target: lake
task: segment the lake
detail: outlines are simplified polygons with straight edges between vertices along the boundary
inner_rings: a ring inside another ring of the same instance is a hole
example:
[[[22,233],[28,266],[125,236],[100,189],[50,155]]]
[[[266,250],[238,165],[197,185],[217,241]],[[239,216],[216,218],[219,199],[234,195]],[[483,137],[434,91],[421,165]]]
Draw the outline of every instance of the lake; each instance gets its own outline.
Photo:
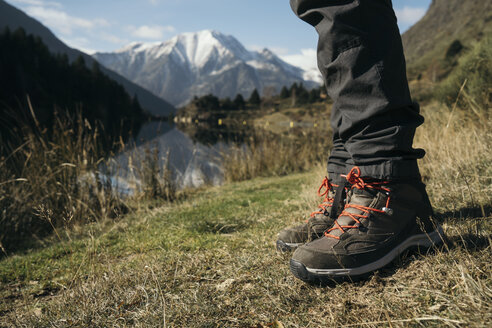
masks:
[[[145,170],[152,168],[153,172],[159,171],[161,175],[167,172],[178,189],[199,187],[205,184],[212,185],[221,185],[224,181],[224,173],[222,165],[222,155],[229,150],[232,144],[238,146],[246,151],[249,138],[258,130],[273,129],[286,131],[291,135],[293,131],[298,131],[326,130],[319,123],[307,122],[285,122],[267,123],[260,128],[252,123],[244,121],[233,125],[226,125],[219,120],[215,122],[185,122],[176,124],[164,121],[154,121],[146,123],[139,131],[138,135],[127,142],[123,150],[111,159],[101,170],[109,178],[114,189],[123,194],[132,194],[141,188]]]
[[[228,149],[231,142],[241,142],[240,136],[246,132],[232,132],[226,127],[212,127],[208,124],[190,124],[191,129],[179,129],[175,124],[163,121],[152,121],[144,125],[140,130],[136,138],[132,138],[125,146],[124,150],[112,158],[102,171],[107,173],[110,177],[112,186],[122,194],[131,194],[141,186],[142,171],[150,160],[162,171],[168,169],[175,184],[178,189],[203,186],[203,184],[218,185],[222,184],[224,180],[224,175],[221,163],[221,154]]]

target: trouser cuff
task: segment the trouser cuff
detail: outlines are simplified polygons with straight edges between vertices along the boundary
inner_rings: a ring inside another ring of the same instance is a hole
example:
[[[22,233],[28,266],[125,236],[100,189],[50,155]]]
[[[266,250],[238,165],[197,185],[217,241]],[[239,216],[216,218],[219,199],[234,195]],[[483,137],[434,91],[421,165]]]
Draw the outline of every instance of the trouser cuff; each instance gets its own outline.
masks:
[[[361,171],[361,177],[367,177],[384,180],[403,180],[416,179],[420,180],[421,178],[417,162],[417,160],[401,160],[399,161],[386,161],[378,164],[364,165],[357,165]]]
[[[354,165],[360,168],[362,177],[384,180],[403,180],[416,179],[420,181],[421,177],[418,166],[417,160],[401,160],[399,161],[385,161],[377,164],[363,165],[360,164],[343,166],[332,163],[328,163],[328,174],[331,181],[337,185],[346,181],[345,177],[340,176],[342,175],[347,175]]]
[[[329,163],[328,166],[328,176],[332,183],[338,185],[345,183],[346,181],[345,175],[347,175],[350,170],[343,166],[338,165]]]

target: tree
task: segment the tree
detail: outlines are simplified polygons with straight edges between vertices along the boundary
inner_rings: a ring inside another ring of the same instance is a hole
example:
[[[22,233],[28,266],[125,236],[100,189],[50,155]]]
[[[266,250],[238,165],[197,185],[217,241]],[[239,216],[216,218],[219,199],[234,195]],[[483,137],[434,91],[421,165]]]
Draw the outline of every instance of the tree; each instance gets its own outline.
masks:
[[[7,30],[0,37],[0,49],[8,49],[8,51],[0,51],[0,116],[4,123],[0,122],[0,139],[15,142],[19,138],[2,127],[2,123],[17,128],[30,123],[27,114],[31,109],[25,97],[28,93],[37,120],[41,126],[49,131],[54,124],[55,114],[55,108],[60,109],[63,116],[65,111],[70,116],[79,114],[92,125],[99,121],[105,131],[101,141],[106,149],[110,149],[113,140],[118,139],[121,135],[125,141],[129,130],[137,130],[144,117],[143,111],[137,100],[130,96],[121,85],[112,80],[100,71],[99,65],[95,62],[91,62],[91,66],[87,67],[83,57],[80,56],[70,65],[67,54],[52,54],[39,37],[28,35],[21,28],[12,33]],[[15,118],[10,119],[7,114],[11,107],[23,114],[18,115],[19,119]]]
[[[251,105],[256,106],[260,105],[261,101],[261,99],[257,90],[258,89],[254,89],[254,90],[251,95],[248,101]]]
[[[289,91],[289,92],[291,95],[292,96],[296,94],[298,89],[298,87],[297,83],[293,83],[290,88]]]
[[[229,97],[226,98],[221,100],[221,102],[220,106],[222,110],[231,110],[235,108],[234,104]]]
[[[220,103],[219,99],[215,96],[211,94],[210,94],[203,96],[193,101],[196,106],[199,110],[208,111],[206,112],[215,111],[219,109],[220,109]]]
[[[244,99],[242,95],[238,93],[233,101],[235,108],[239,110],[243,110],[244,109],[246,104]]]
[[[314,88],[309,91],[308,101],[309,103],[313,103],[320,100],[320,89],[316,88]]]
[[[309,94],[305,87],[304,87],[302,83],[301,83],[297,89],[296,95],[297,99],[296,98],[297,104],[304,104],[308,103],[309,99]]]
[[[297,99],[298,87],[297,83],[293,83],[290,88],[289,90],[291,101],[291,106],[295,106],[297,103]]]
[[[284,86],[283,86],[280,93],[280,98],[283,99],[289,98],[290,96],[289,90]]]
[[[81,54],[76,59],[72,64],[73,67],[80,70],[84,70],[86,67],[85,61]]]
[[[100,72],[100,67],[98,62],[96,61],[94,61],[92,65],[92,67],[91,71],[93,75],[94,78],[97,78],[101,71]]]

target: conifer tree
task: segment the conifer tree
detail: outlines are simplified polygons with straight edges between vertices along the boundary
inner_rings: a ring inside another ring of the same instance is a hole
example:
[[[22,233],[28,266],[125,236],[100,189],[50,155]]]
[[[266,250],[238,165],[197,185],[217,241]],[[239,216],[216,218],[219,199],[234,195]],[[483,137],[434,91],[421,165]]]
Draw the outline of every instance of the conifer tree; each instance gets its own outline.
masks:
[[[238,93],[233,101],[235,108],[239,110],[243,110],[244,109],[246,104],[244,99],[242,95]]]
[[[0,108],[0,139],[17,142],[18,138],[5,129],[1,125],[18,128],[24,124],[29,124],[28,115],[31,105],[39,124],[49,130],[53,125],[55,107],[72,115],[80,111],[81,116],[92,124],[98,121],[102,124],[105,132],[104,139],[107,145],[111,146],[112,138],[126,137],[131,130],[137,130],[144,118],[144,114],[137,99],[130,96],[123,87],[102,73],[99,66],[95,62],[88,68],[83,57],[79,57],[70,65],[67,54],[59,55],[52,54],[39,37],[26,34],[24,29],[20,28],[13,32],[5,30],[0,36],[0,58]],[[14,118],[11,114],[7,114],[13,110],[20,114]],[[29,97],[31,104],[27,104],[26,93]]]
[[[309,103],[313,103],[320,100],[320,89],[316,88],[314,88],[309,91],[308,101]]]
[[[308,102],[309,98],[309,94],[305,87],[304,87],[302,83],[298,86],[298,87],[296,91],[296,100],[297,104],[305,104]]]
[[[254,89],[254,90],[251,95],[248,101],[251,105],[256,106],[260,105],[261,101],[259,94],[257,90],[258,89]]]
[[[226,98],[221,100],[220,104],[220,108],[223,110],[231,110],[235,108],[234,104],[229,97]]]
[[[289,98],[290,96],[289,90],[284,86],[283,86],[280,93],[280,98],[283,99]]]

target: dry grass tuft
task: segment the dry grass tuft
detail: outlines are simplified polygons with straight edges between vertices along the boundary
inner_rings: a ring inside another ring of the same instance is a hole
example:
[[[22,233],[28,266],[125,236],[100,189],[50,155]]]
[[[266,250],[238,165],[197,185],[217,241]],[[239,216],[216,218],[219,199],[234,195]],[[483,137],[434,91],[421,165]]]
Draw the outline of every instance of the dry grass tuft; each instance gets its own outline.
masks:
[[[424,126],[418,129],[415,142],[416,146],[424,148],[428,154],[420,163],[421,171],[435,205],[440,212],[450,211],[459,217],[466,216],[470,209],[479,209],[480,212],[474,214],[486,216],[492,203],[492,123],[489,112],[477,108],[473,110],[465,111],[454,108],[449,109],[437,104],[432,104],[424,108],[423,113],[426,119]]]
[[[327,155],[331,146],[331,137],[329,132],[325,131],[324,135],[320,136],[319,131],[313,130],[293,130],[280,134],[276,134],[261,130],[256,131],[245,144],[238,146],[234,146],[223,154],[223,161],[225,176],[226,180],[230,182],[246,180],[261,176],[279,176],[291,173],[305,171],[312,168],[322,162],[326,161]]]
[[[58,234],[57,229],[71,226],[75,223],[86,223],[101,220],[107,217],[114,217],[127,212],[127,207],[112,191],[108,181],[98,172],[98,166],[103,160],[103,150],[99,141],[101,130],[98,126],[92,126],[80,115],[73,117],[60,115],[56,118],[51,134],[37,127],[31,128],[25,125],[22,145],[6,158],[0,158],[0,239],[0,243],[6,252],[26,246],[33,246],[36,242],[35,238],[41,238],[54,231]]]
[[[51,133],[37,126],[25,126],[23,131],[24,137],[20,146],[6,157],[0,157],[0,257],[9,253],[42,245],[49,241],[45,237],[54,234],[59,242],[64,241],[66,235],[70,236],[74,225],[81,225],[118,217],[129,212],[128,197],[115,189],[110,180],[111,176],[117,176],[124,170],[108,157],[114,155],[101,145],[101,127],[92,125],[80,115],[74,116],[58,113]],[[134,198],[139,199],[157,199],[161,201],[174,201],[177,196],[177,190],[166,162],[162,164],[157,150],[146,150],[142,158],[134,158],[129,160],[141,164],[131,168],[138,178],[138,184]]]

